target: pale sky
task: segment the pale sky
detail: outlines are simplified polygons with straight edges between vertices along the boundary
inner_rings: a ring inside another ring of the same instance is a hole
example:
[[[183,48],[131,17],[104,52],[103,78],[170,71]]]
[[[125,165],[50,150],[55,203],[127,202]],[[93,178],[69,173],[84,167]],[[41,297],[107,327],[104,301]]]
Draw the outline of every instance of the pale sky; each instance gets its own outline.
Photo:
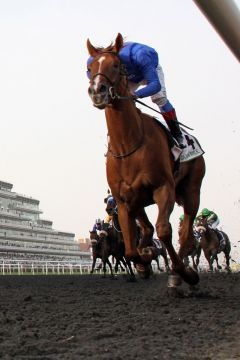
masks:
[[[108,188],[105,174],[106,128],[104,112],[93,107],[87,93],[88,83],[85,72],[87,56],[86,41],[88,36],[94,45],[107,46],[120,31],[127,40],[148,44],[157,50],[165,75],[168,97],[175,107],[180,121],[194,128],[194,132],[206,153],[205,157],[207,169],[203,184],[200,208],[207,207],[217,212],[220,218],[222,227],[236,244],[240,237],[240,129],[239,90],[240,78],[239,63],[203,15],[191,0],[138,0],[115,2],[108,0],[97,1],[63,0],[0,0],[0,105],[1,128],[0,157],[1,167],[0,179],[14,184],[13,190],[40,200],[40,207],[44,213],[42,217],[53,221],[53,227],[58,230],[74,232],[77,237],[86,237],[96,218],[106,216],[103,200]],[[176,229],[181,209],[176,207],[171,218],[176,240]],[[152,206],[148,211],[151,221],[156,222],[156,207]]]

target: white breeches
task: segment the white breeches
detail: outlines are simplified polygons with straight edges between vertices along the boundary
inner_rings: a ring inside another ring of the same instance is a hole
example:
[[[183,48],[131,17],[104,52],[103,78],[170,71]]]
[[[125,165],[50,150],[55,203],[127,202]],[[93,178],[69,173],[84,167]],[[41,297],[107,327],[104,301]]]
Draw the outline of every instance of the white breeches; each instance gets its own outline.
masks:
[[[219,222],[219,219],[218,219],[213,222],[209,224],[212,229],[216,229],[219,224],[220,220]]]
[[[157,73],[161,86],[161,91],[160,91],[155,94],[151,96],[152,101],[157,104],[160,108],[166,104],[167,102],[167,96],[165,84],[164,74],[161,66],[159,64],[156,69]],[[139,83],[137,83],[129,82],[129,89],[132,94],[141,86],[143,86],[147,85],[146,80],[144,80]]]

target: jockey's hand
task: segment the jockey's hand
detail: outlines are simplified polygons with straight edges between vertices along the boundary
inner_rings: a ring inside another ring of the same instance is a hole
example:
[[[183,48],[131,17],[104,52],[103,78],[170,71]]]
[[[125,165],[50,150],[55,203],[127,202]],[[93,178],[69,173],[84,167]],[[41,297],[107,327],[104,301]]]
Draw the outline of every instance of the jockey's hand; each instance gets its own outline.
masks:
[[[137,96],[133,94],[132,96],[131,94],[131,97],[133,101],[137,100],[138,97]]]

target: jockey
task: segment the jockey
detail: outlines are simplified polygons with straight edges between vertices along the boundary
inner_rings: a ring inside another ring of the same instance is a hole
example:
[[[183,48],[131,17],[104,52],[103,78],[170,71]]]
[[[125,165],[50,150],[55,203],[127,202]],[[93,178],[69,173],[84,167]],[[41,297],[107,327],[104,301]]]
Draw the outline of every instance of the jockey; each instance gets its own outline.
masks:
[[[110,225],[112,225],[112,221],[113,217],[112,212],[113,209],[116,209],[117,205],[115,200],[113,196],[110,193],[106,199],[105,198],[107,206],[106,209],[107,214],[108,214],[105,220],[105,224],[106,223]],[[110,210],[112,211],[109,211]]]
[[[94,223],[92,231],[96,231],[97,232],[102,230],[103,226],[103,221],[99,218],[97,219],[96,219],[95,223]]]
[[[151,96],[152,101],[157,104],[168,126],[172,136],[177,140],[180,148],[184,148],[183,141],[183,136],[178,123],[176,113],[174,108],[168,99],[165,85],[164,74],[161,66],[159,63],[159,58],[156,50],[146,45],[134,42],[125,42],[123,47],[119,52],[119,57],[124,65],[127,73],[129,89],[133,96],[133,99],[142,98]],[[92,61],[92,57],[89,57],[87,64],[89,65]],[[90,79],[90,72],[88,69],[87,74]],[[145,87],[138,89],[138,88],[143,85]]]
[[[209,226],[213,229],[217,229],[218,224],[219,226],[220,221],[217,214],[215,212],[208,210],[210,209],[204,208],[203,208],[201,212],[197,215],[196,220],[201,219],[207,219],[207,222]]]

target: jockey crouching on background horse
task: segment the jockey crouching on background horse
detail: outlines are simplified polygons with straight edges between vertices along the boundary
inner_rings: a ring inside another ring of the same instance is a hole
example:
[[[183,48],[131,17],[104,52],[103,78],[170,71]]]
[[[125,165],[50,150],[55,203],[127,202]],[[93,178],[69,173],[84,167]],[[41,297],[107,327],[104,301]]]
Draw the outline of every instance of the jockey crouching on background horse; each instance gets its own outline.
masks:
[[[169,137],[165,130],[155,118],[143,113],[136,106],[130,93],[128,83],[133,79],[135,84],[139,84],[145,80],[148,93],[135,92],[136,96],[155,96],[161,88],[161,83],[157,75],[158,60],[153,61],[152,53],[157,53],[150,48],[144,54],[142,45],[136,44],[130,48],[129,69],[124,70],[124,58],[119,57],[122,49],[123,53],[125,45],[121,34],[117,35],[115,42],[106,48],[95,48],[88,39],[87,46],[91,57],[88,63],[88,74],[90,78],[90,85],[88,91],[94,106],[100,109],[105,109],[105,113],[109,138],[109,144],[106,159],[107,179],[118,208],[118,217],[124,240],[126,257],[135,263],[137,271],[141,277],[147,278],[150,273],[150,266],[154,251],[152,240],[154,229],[145,212],[145,207],[155,203],[158,207],[158,215],[156,225],[157,236],[165,245],[171,259],[173,273],[180,275],[188,284],[197,284],[200,278],[195,271],[184,266],[183,259],[194,245],[193,224],[199,205],[201,184],[205,173],[205,164],[202,154],[189,161],[181,163],[176,173],[174,158],[169,143]],[[169,221],[175,202],[184,207],[184,219],[179,241],[180,247],[177,255],[172,242],[172,229]],[[167,99],[166,94],[158,94],[160,98],[165,98],[164,103],[159,105],[165,113],[174,114],[173,108]],[[136,244],[137,234],[136,219],[140,223],[142,236],[139,245]],[[172,116],[168,123],[176,127],[176,118]],[[155,83],[151,81],[153,73],[159,87],[156,91]],[[131,57],[136,59],[136,66],[131,66]]]
[[[226,241],[224,237],[222,232],[218,229],[218,224],[219,226],[220,222],[218,215],[215,212],[210,210],[206,208],[203,208],[201,212],[196,216],[195,223],[196,226],[195,227],[197,230],[197,224],[199,224],[202,220],[204,221],[205,220],[209,227],[214,230],[217,234],[219,241],[219,248],[222,249],[223,249],[226,244]]]

